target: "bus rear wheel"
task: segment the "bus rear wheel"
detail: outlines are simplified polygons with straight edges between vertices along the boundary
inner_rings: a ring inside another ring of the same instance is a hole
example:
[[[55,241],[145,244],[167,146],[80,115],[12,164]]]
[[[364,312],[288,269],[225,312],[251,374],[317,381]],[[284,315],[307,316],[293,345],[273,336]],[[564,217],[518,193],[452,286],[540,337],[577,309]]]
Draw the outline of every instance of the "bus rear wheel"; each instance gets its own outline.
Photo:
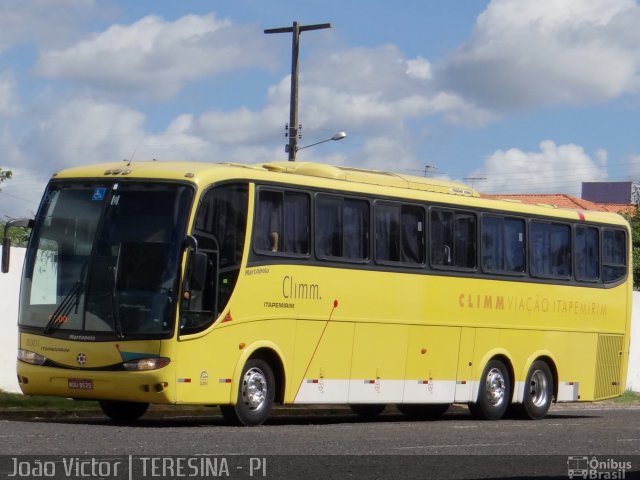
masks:
[[[511,383],[508,370],[502,361],[495,359],[488,362],[483,372],[479,385],[478,397],[475,403],[469,404],[469,408],[472,414],[479,419],[490,420],[498,420],[503,417],[509,405],[511,394]]]
[[[275,396],[275,380],[273,372],[268,363],[261,359],[249,359],[243,369],[238,390],[236,405],[221,405],[220,409],[225,420],[233,425],[252,426],[260,425],[266,421],[270,414]]]
[[[147,411],[149,404],[140,402],[117,401],[100,400],[99,404],[104,414],[113,420],[119,422],[133,422],[137,420]]]
[[[449,408],[450,404],[398,404],[397,407],[402,414],[415,419],[422,420],[433,420],[442,417]]]
[[[385,409],[386,405],[384,404],[350,404],[349,406],[353,413],[354,413],[361,417],[371,419],[377,417]]]
[[[538,360],[534,362],[530,368],[526,378],[524,396],[522,404],[515,405],[518,416],[528,419],[535,420],[541,419],[545,417],[550,407],[553,396],[553,376],[549,367],[546,362]]]

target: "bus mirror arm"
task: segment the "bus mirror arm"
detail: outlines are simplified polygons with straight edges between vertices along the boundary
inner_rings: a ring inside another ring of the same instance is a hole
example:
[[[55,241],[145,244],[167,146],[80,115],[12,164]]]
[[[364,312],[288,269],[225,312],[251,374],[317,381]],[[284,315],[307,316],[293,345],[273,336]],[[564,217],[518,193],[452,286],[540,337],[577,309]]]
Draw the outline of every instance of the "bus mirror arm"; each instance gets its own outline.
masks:
[[[188,235],[185,238],[184,244],[184,248],[188,248],[194,251],[197,251],[198,245],[197,239],[194,236]]]
[[[3,273],[8,273],[9,271],[11,242],[8,233],[9,229],[14,227],[33,228],[35,221],[32,219],[21,218],[12,220],[6,222],[4,228],[4,235],[2,245],[2,256],[0,270]]]
[[[9,269],[10,257],[10,246],[11,244],[10,239],[5,233],[5,237],[3,238],[2,249],[1,272],[4,273],[8,273]]]

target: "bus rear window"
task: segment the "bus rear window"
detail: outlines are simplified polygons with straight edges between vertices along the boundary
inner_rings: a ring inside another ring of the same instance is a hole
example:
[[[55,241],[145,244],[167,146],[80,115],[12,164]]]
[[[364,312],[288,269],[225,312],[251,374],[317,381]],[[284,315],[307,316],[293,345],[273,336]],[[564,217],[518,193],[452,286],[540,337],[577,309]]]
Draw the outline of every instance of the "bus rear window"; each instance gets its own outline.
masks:
[[[626,238],[624,230],[610,229],[603,229],[603,278],[604,282],[611,283],[622,279],[626,273]]]

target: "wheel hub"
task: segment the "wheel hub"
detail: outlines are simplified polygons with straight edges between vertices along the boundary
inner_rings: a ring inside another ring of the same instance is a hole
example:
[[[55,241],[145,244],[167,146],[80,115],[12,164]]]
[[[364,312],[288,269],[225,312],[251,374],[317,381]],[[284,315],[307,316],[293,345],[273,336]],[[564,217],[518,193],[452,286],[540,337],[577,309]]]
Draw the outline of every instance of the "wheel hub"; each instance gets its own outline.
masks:
[[[263,372],[257,368],[250,368],[245,374],[243,379],[242,394],[244,402],[251,410],[260,410],[265,404],[267,397],[267,381]]]
[[[541,370],[537,370],[533,372],[529,385],[531,401],[535,406],[540,407],[547,403],[548,388],[547,383],[547,378],[545,374]]]
[[[506,389],[504,377],[499,369],[494,368],[489,371],[486,380],[486,388],[487,398],[490,404],[494,406],[500,405],[505,400],[505,391]]]

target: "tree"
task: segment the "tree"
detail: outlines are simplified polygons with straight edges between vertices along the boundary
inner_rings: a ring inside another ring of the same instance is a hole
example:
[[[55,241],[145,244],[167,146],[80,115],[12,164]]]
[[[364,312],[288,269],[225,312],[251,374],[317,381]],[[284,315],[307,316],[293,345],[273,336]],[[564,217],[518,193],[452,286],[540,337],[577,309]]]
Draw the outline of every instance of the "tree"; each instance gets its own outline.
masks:
[[[1,167],[0,169],[0,184],[1,184],[5,181],[12,178],[12,174],[13,174],[11,170],[3,170]]]
[[[11,244],[16,246],[25,247],[28,240],[30,232],[29,229],[21,228],[13,228],[7,233],[11,239]],[[11,179],[13,174],[11,170],[4,170],[0,167],[0,185],[7,180]],[[0,236],[4,236],[4,229],[5,221],[0,220]]]
[[[640,205],[634,212],[633,214],[625,215],[630,224],[632,237],[631,242],[633,269],[633,282],[635,290],[640,290]]]

